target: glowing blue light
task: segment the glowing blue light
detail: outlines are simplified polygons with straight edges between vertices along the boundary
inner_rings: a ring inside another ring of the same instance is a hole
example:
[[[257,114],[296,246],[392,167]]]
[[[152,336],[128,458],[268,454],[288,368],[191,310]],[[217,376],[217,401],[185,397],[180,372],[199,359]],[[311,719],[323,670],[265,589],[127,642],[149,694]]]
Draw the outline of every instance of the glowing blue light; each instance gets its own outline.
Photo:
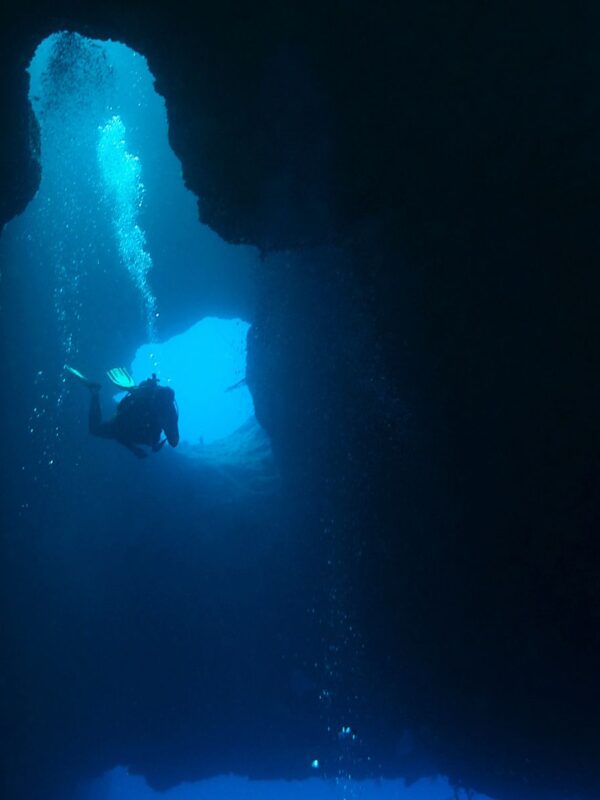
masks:
[[[465,800],[469,797],[475,800],[490,800],[486,796],[453,789],[445,777],[424,778],[408,786],[402,779],[354,780],[323,780],[315,778],[291,781],[277,780],[250,780],[232,775],[216,777],[193,783],[185,783],[163,792],[153,791],[140,776],[129,775],[125,769],[117,768],[80,790],[77,800],[160,800],[200,800],[205,797],[214,800],[341,800],[347,796],[359,800],[448,800],[449,796]]]
[[[138,349],[132,367],[132,376],[137,384],[155,372],[163,385],[170,385],[175,391],[180,414],[180,429],[181,441],[193,445],[210,443],[228,436],[250,419],[254,413],[252,397],[245,384],[229,389],[245,378],[246,364],[246,340],[249,324],[238,319],[229,320],[207,317],[182,334],[162,343],[147,344]]]

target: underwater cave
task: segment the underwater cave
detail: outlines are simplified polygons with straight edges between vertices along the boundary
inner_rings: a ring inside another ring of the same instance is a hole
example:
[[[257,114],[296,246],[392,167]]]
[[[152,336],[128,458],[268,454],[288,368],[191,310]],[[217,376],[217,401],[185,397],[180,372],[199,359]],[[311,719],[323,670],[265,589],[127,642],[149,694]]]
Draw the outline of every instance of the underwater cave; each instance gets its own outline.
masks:
[[[246,341],[252,320],[258,253],[254,248],[228,244],[196,219],[196,198],[184,187],[180,165],[169,147],[165,103],[153,88],[154,81],[143,56],[118,42],[93,40],[67,32],[51,35],[40,44],[29,67],[31,102],[40,127],[41,183],[27,210],[7,227],[1,240],[2,258],[14,262],[26,276],[31,316],[44,303],[44,338],[31,342],[37,358],[35,405],[29,411],[29,434],[43,448],[36,481],[46,472],[64,472],[73,436],[79,439],[77,461],[104,456],[86,435],[81,408],[87,400],[85,392],[64,369],[53,373],[48,364],[75,364],[95,379],[115,365],[126,366],[137,385],[152,375],[176,390],[181,439],[176,453],[193,460],[175,467],[179,477],[186,470],[212,493],[212,523],[218,530],[223,524],[220,508],[237,495],[250,507],[261,494],[272,500],[276,485],[268,438],[256,420],[252,396],[246,381]],[[341,744],[340,767],[320,762],[317,742],[303,768],[307,775],[324,772],[325,778],[310,777],[292,782],[243,780],[228,776],[181,785],[160,794],[122,767],[77,786],[77,800],[166,797],[374,797],[445,799],[451,787],[445,778],[429,778],[410,786],[400,780],[381,782],[352,780],[350,751],[356,734],[341,722],[335,736]],[[300,700],[314,693],[314,678],[297,671],[293,688]],[[125,395],[113,388],[103,400],[106,412]],[[344,636],[345,616],[340,608],[337,636]],[[318,710],[335,686],[319,691]],[[155,482],[171,480],[155,467]],[[335,679],[329,664],[326,685]],[[105,502],[115,502],[109,491]],[[322,732],[331,731],[331,719]]]
[[[29,67],[31,103],[40,126],[41,187],[24,213],[7,226],[1,241],[3,259],[19,265],[27,290],[29,314],[34,318],[43,304],[43,337],[34,327],[30,342],[37,363],[30,365],[37,389],[28,417],[29,435],[42,454],[33,480],[63,481],[74,440],[78,440],[75,463],[81,470],[88,458],[110,457],[85,437],[84,408],[86,393],[59,364],[75,364],[95,379],[117,363],[127,368],[138,385],[152,374],[176,391],[181,437],[177,452],[192,460],[173,467],[179,479],[187,471],[187,485],[198,483],[194,492],[210,491],[212,524],[217,531],[230,524],[220,509],[238,496],[238,515],[263,516],[277,486],[268,437],[258,424],[246,378],[246,342],[254,311],[254,282],[260,256],[254,248],[228,244],[196,219],[196,199],[183,185],[181,167],[170,149],[164,100],[154,91],[152,76],[143,57],[119,42],[93,40],[67,32],[51,35],[40,44]],[[349,753],[340,756],[341,766],[323,764],[312,750],[301,771],[326,775],[288,782],[250,782],[225,776],[173,788],[163,795],[181,797],[212,796],[343,797],[445,797],[450,787],[443,777],[408,786],[401,780],[378,783],[352,780]],[[122,768],[78,785],[76,798],[126,798],[163,796]],[[299,700],[315,693],[315,679],[297,669],[291,685]],[[334,735],[344,752],[357,735],[342,723]],[[314,708],[325,735],[332,729],[320,721],[323,702],[336,688],[322,688]],[[105,414],[124,396],[109,385]],[[176,479],[156,466],[153,475],[155,485]],[[168,506],[154,501],[154,514],[183,513]],[[340,609],[336,636],[344,636],[345,616]],[[118,461],[122,476],[130,468],[124,458]],[[325,685],[336,679],[329,663]],[[103,546],[98,539],[92,549],[98,558]],[[73,518],[82,524],[81,509],[72,510]],[[32,512],[28,501],[21,508],[26,517]],[[144,496],[148,488],[139,482],[137,489]],[[103,502],[115,503],[110,490]]]
[[[323,3],[313,10],[288,3],[229,4],[79,4],[33,0],[0,11],[3,129],[0,133],[0,312],[5,418],[0,562],[2,663],[0,667],[0,794],[8,800],[190,800],[197,797],[380,800],[596,800],[600,792],[597,725],[599,508],[597,484],[600,327],[597,313],[595,128],[600,116],[587,76],[599,78],[594,25],[544,7],[543,20],[522,10],[427,7]],[[96,399],[108,424],[152,375],[154,390],[174,390],[179,435],[149,442],[139,461],[121,444],[88,434]],[[115,367],[130,373],[119,390],[110,376]]]

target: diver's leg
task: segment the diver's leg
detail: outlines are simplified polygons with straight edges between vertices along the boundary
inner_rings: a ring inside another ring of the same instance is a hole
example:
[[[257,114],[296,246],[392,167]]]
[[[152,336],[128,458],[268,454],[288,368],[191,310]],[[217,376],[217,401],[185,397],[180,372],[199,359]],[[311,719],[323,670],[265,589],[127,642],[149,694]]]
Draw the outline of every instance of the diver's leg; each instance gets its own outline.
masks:
[[[98,391],[92,390],[90,399],[89,418],[89,431],[91,435],[102,438],[114,438],[114,433],[112,421],[103,422],[102,418],[99,394]]]

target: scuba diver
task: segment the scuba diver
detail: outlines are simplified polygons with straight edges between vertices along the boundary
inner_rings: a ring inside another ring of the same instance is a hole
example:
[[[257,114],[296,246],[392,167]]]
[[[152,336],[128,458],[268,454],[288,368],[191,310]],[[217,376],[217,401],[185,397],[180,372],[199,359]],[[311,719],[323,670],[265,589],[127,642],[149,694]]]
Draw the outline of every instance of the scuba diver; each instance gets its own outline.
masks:
[[[126,370],[121,368],[110,370],[106,373],[113,384],[121,390],[128,393],[118,404],[115,416],[103,422],[99,394],[101,385],[91,381],[74,368],[65,366],[69,372],[90,390],[89,429],[90,434],[102,438],[115,440],[126,447],[139,458],[145,458],[149,453],[139,445],[145,445],[151,448],[151,452],[158,452],[167,441],[174,448],[179,443],[178,414],[174,391],[170,388],[158,386],[159,380],[155,374],[150,378],[137,385]],[[160,438],[163,431],[166,438]]]

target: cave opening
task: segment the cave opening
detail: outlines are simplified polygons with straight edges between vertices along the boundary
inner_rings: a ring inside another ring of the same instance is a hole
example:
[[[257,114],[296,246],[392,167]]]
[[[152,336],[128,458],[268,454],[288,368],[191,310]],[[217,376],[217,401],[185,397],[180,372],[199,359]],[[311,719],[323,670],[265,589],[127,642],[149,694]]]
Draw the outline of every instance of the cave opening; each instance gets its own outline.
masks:
[[[39,142],[35,145],[41,166],[41,186],[27,211],[12,225],[13,257],[31,266],[52,301],[54,324],[62,360],[95,378],[114,365],[128,367],[137,383],[154,374],[175,389],[180,413],[181,445],[178,452],[215,462],[225,455],[242,460],[249,436],[268,450],[266,437],[255,419],[252,396],[246,382],[246,339],[252,321],[257,250],[250,247],[229,245],[198,220],[197,198],[184,187],[181,165],[169,147],[167,112],[145,58],[120,42],[91,40],[76,33],[64,32],[47,37],[38,47],[30,65],[30,99],[39,127]],[[64,375],[57,393],[59,406],[68,388]]]
[[[163,342],[145,344],[137,350],[132,366],[131,374],[137,384],[154,372],[162,382],[177,387],[177,402],[182,411],[180,418],[181,443],[200,452],[203,447],[227,438],[253,420],[254,410],[252,398],[245,382],[246,360],[246,340],[249,324],[239,319],[225,320],[213,317],[206,317],[186,331]],[[193,354],[196,369],[189,369],[190,354]]]

